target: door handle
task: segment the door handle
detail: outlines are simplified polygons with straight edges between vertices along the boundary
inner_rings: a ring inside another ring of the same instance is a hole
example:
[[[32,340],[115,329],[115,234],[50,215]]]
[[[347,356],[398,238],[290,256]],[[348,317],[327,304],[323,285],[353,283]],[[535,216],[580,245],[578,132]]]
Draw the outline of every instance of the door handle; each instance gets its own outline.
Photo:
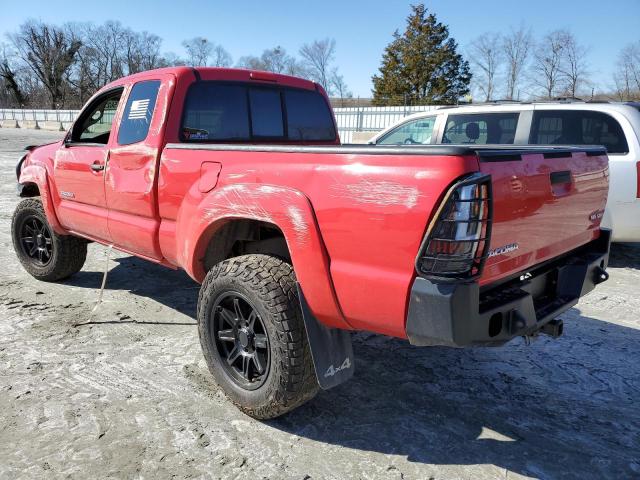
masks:
[[[105,166],[102,164],[97,163],[93,163],[90,167],[93,171],[100,171],[104,170]]]

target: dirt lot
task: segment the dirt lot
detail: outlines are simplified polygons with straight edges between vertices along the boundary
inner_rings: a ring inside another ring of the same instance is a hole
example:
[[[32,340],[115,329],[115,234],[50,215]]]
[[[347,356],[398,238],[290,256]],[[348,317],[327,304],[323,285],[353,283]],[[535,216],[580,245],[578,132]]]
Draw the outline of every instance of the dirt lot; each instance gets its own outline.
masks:
[[[425,479],[544,478],[640,478],[640,246],[613,247],[610,280],[565,315],[565,336],[558,340],[543,338],[529,346],[519,339],[500,349],[415,348],[402,341],[368,334],[355,335],[356,373],[353,381],[320,395],[309,404],[283,418],[261,423],[239,413],[225,398],[211,380],[201,355],[194,319],[198,286],[185,275],[119,253],[112,257],[104,304],[94,318],[90,315],[101,279],[105,248],[90,244],[88,260],[82,272],[61,284],[39,283],[26,274],[15,259],[10,237],[10,220],[16,202],[14,168],[22,146],[58,138],[57,133],[0,129],[0,265],[0,478],[189,478],[290,479],[357,478]]]

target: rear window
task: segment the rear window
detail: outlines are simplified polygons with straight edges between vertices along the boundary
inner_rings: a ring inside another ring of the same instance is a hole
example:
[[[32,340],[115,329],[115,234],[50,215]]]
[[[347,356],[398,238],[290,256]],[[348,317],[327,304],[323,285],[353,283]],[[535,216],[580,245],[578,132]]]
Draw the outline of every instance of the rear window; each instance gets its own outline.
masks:
[[[283,115],[280,94],[279,90],[269,89],[254,89],[249,89],[252,132],[254,137],[284,137],[284,132]]]
[[[181,132],[181,139],[186,142],[263,141],[334,141],[336,137],[332,114],[323,96],[317,92],[284,87],[274,87],[256,86],[239,83],[228,83],[201,81],[193,84],[188,93],[185,102]]]
[[[205,82],[197,82],[191,86],[185,102],[182,132],[182,138],[186,141],[238,141],[250,139],[247,93],[245,87],[236,85],[222,85]]]
[[[515,136],[519,115],[519,113],[481,113],[473,114],[448,115],[445,129],[441,143],[454,144],[513,144],[515,140]]]
[[[620,124],[609,115],[600,112],[581,110],[545,110],[534,112],[530,140],[530,144],[569,145],[603,145],[609,153],[620,154],[628,153],[628,145]]]
[[[289,140],[308,141],[330,141],[335,140],[335,132],[332,114],[323,96],[316,92],[300,90],[286,89],[284,94],[287,117],[287,134]]]

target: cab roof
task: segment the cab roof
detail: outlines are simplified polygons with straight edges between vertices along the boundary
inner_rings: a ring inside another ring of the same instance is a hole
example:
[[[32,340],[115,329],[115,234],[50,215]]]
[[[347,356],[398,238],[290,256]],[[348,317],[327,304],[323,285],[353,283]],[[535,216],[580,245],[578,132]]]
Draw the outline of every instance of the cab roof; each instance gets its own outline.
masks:
[[[194,81],[202,80],[209,81],[213,80],[226,81],[241,81],[246,82],[296,87],[311,90],[315,90],[321,88],[317,84],[311,81],[296,77],[282,74],[257,70],[236,68],[202,67],[195,67],[180,66],[162,68],[141,72],[120,78],[106,85],[102,90],[111,88],[143,80],[148,80],[161,75],[170,74],[174,75],[177,79],[188,78]]]

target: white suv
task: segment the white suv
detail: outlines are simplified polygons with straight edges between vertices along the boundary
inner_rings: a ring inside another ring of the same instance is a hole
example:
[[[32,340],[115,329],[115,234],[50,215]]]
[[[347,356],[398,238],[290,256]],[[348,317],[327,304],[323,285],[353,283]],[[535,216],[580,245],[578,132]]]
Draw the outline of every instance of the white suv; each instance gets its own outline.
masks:
[[[553,102],[545,103],[502,103],[457,107],[444,107],[434,111],[417,113],[407,117],[376,135],[368,142],[382,145],[455,143],[460,144],[535,144],[579,145],[604,145],[607,149],[610,162],[610,188],[608,201],[602,225],[613,229],[613,240],[617,242],[640,242],[640,103]]]

